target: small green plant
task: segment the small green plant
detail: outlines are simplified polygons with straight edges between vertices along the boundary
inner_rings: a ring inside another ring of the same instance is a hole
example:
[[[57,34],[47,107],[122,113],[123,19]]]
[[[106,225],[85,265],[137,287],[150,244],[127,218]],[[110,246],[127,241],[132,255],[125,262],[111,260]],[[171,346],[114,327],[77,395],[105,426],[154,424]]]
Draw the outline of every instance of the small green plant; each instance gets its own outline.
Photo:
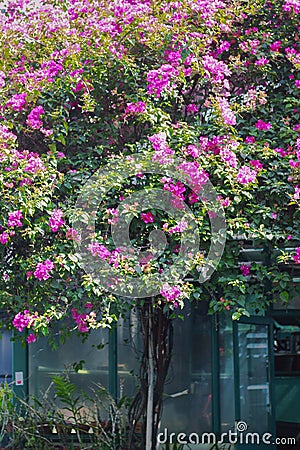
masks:
[[[0,384],[0,403],[1,407],[0,412],[0,443],[3,443],[7,434],[7,430],[9,426],[10,417],[12,416],[13,406],[13,396],[12,391],[10,385],[6,382]]]
[[[7,448],[18,450],[54,450],[60,448],[66,448],[70,450],[86,449],[105,450],[120,450],[125,448],[126,430],[124,408],[116,404],[105,388],[99,385],[95,385],[90,394],[77,390],[75,385],[71,383],[67,375],[63,375],[54,377],[49,387],[41,398],[31,397],[28,402],[13,397],[12,391],[6,385],[0,392],[0,398],[3,402],[1,414],[2,440],[2,447],[6,434]]]

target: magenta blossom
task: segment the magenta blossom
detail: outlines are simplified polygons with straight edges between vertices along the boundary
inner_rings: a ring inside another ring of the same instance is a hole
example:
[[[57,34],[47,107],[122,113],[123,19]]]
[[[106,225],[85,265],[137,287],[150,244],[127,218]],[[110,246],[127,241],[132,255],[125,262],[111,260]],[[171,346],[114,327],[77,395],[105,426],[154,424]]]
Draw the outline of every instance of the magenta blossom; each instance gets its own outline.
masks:
[[[19,210],[9,213],[7,225],[8,227],[12,227],[16,226],[20,227],[23,225],[21,221],[21,220],[23,217],[23,216],[20,210]]]
[[[146,105],[144,102],[140,101],[139,101],[135,103],[127,103],[125,111],[125,115],[128,115],[141,114],[146,112]]]
[[[272,128],[272,124],[270,123],[265,122],[261,119],[259,119],[255,124],[255,126],[257,129],[266,131]]]
[[[53,232],[57,232],[60,227],[64,224],[64,222],[62,218],[63,217],[63,213],[61,209],[54,209],[48,223],[49,226]]]
[[[32,332],[31,334],[29,334],[26,340],[28,344],[31,343],[32,343],[36,342],[37,338],[36,335],[35,336]]]
[[[167,302],[174,302],[181,294],[181,289],[177,286],[170,286],[168,283],[164,284],[160,292],[161,295],[165,298]]]
[[[251,266],[252,265],[248,265],[242,264],[240,267],[240,269],[244,277],[245,275],[245,277],[248,276],[250,274]]]
[[[22,332],[24,329],[25,328],[29,327],[32,320],[32,316],[29,312],[28,310],[24,310],[23,314],[22,312],[17,313],[12,322],[13,326],[20,332]]]
[[[48,259],[43,262],[37,264],[36,269],[34,272],[34,276],[39,280],[46,280],[51,277],[50,276],[49,272],[54,269],[54,263],[50,260]]]
[[[101,258],[99,259],[105,260],[105,259],[110,257],[111,256],[111,252],[103,245],[102,245],[97,242],[95,242],[88,245],[88,249],[92,254],[94,256],[98,256]]]
[[[263,168],[263,166],[259,160],[251,160],[250,163],[250,165],[254,167],[254,168],[258,170],[262,170]]]
[[[28,126],[34,129],[39,129],[41,128],[43,124],[39,117],[43,114],[44,114],[44,110],[42,106],[37,106],[39,107],[34,108],[29,114],[26,121],[27,126]]]
[[[4,232],[0,234],[0,243],[2,244],[6,244],[8,241],[9,237],[8,233]]]
[[[300,248],[299,246],[296,250],[296,255],[293,256],[294,261],[296,264],[300,264]]]
[[[245,184],[245,185],[256,181],[256,176],[257,172],[255,170],[251,170],[248,166],[242,166],[239,170],[237,175],[236,178],[237,182],[238,182],[241,184]]]
[[[148,213],[142,213],[141,216],[141,220],[143,220],[145,224],[149,223],[153,223],[154,221],[154,215],[150,212],[146,212]]]

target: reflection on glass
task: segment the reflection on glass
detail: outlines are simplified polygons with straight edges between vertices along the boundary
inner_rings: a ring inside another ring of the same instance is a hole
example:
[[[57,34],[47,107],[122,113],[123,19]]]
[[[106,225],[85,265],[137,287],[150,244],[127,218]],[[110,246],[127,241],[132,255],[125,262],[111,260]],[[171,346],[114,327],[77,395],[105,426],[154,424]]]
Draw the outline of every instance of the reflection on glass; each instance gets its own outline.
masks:
[[[207,316],[207,308],[205,303],[199,302],[200,303],[193,307],[186,305],[185,310],[185,316],[184,320],[178,319],[174,321],[174,346],[172,362],[169,372],[169,376],[165,385],[165,394],[164,406],[161,429],[167,427],[170,432],[180,433],[178,432],[190,433],[194,432],[201,433],[210,431],[212,427],[211,362],[211,316]]]
[[[220,405],[221,427],[221,432],[228,432],[228,430],[233,428],[235,416],[234,409],[234,376],[233,353],[233,342],[232,321],[231,316],[223,314],[219,316],[219,351],[220,373]]]
[[[247,422],[249,431],[260,433],[264,433],[268,431],[268,419],[270,403],[269,392],[269,367],[268,344],[268,326],[256,324],[238,324],[239,351],[240,387],[241,420]]]
[[[128,316],[125,320],[121,319],[117,328],[118,342],[118,366],[119,388],[119,394],[120,398],[125,397],[133,397],[136,392],[137,384],[138,384],[136,376],[138,374],[139,364],[138,360],[141,347],[138,317],[136,312],[133,309],[128,315]]]
[[[12,342],[10,341],[11,335],[11,331],[4,329],[1,330],[2,339],[0,339],[0,383],[5,381],[9,383],[12,381]]]
[[[73,335],[66,340],[65,344],[60,344],[58,348],[53,351],[49,344],[47,337],[40,338],[37,342],[29,345],[29,393],[40,397],[48,388],[54,375],[58,375],[68,370],[70,381],[75,384],[78,389],[82,389],[89,393],[89,387],[93,386],[97,383],[108,389],[108,330],[99,329],[92,332],[88,338],[83,342],[80,337]],[[76,373],[72,368],[73,364],[82,361],[84,361],[82,369]]]

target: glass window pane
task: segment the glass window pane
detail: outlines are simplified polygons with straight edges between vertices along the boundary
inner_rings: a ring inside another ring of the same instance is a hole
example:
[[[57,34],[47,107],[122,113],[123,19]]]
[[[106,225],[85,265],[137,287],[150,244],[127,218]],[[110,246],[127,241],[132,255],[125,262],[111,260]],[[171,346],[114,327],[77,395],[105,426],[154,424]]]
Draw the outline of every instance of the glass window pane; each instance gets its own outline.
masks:
[[[260,433],[264,433],[268,431],[268,418],[270,411],[269,384],[269,366],[268,343],[268,326],[257,324],[238,324],[239,351],[240,389],[241,420],[247,422],[249,431]]]
[[[80,337],[73,335],[66,340],[65,344],[60,344],[56,350],[52,350],[51,346],[49,345],[47,337],[40,338],[37,342],[29,344],[29,393],[38,396],[48,388],[54,375],[60,374],[67,369],[71,370],[73,364],[84,360],[83,368],[76,373],[73,369],[69,373],[71,382],[75,384],[77,388],[82,388],[88,392],[88,387],[93,385],[93,383],[97,383],[108,389],[108,330],[99,329],[92,332],[84,343]]]
[[[4,329],[1,330],[2,339],[0,339],[0,383],[4,381],[10,383],[12,380],[12,342],[10,341],[11,337],[11,331]]]
[[[138,359],[141,346],[141,337],[139,327],[138,317],[136,311],[132,310],[128,315],[128,317],[124,320],[120,320],[117,328],[118,342],[118,364],[119,390],[120,398],[125,397],[134,397],[138,383],[136,376],[138,373],[139,367],[139,363]]]
[[[168,379],[165,385],[165,396],[161,430],[167,427],[170,432],[178,432],[190,433],[194,432],[201,433],[210,431],[212,427],[211,361],[211,316],[207,316],[207,305],[201,302],[191,309],[190,305],[185,306],[185,320],[176,319],[174,325],[174,345],[173,356]]]
[[[220,396],[221,430],[222,432],[226,432],[234,426],[235,419],[234,402],[234,375],[233,352],[233,342],[232,321],[231,317],[223,314],[219,316],[219,350],[220,372]]]

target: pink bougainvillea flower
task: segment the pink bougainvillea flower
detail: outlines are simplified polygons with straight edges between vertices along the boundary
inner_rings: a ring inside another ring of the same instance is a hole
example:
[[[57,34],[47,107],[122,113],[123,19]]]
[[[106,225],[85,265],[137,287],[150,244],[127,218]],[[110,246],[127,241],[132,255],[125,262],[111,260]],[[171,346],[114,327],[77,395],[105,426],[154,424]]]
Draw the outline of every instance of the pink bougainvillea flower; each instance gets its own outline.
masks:
[[[299,246],[296,250],[296,254],[293,257],[294,261],[296,264],[300,264],[300,248]]]
[[[44,115],[44,110],[42,106],[37,106],[39,107],[34,108],[29,114],[26,121],[27,126],[28,126],[34,129],[39,129],[42,127],[43,123],[40,119],[40,117],[43,113]]]
[[[142,213],[141,215],[141,219],[144,223],[148,224],[146,223],[153,223],[154,221],[154,215],[150,212],[146,212],[148,213]]]
[[[266,65],[270,62],[269,61],[267,58],[263,57],[259,58],[259,59],[255,61],[255,65],[260,66]]]
[[[245,185],[256,181],[256,176],[257,172],[255,170],[251,170],[248,166],[242,166],[239,170],[237,176],[236,175],[236,180],[240,183]]]
[[[6,244],[8,241],[9,237],[8,233],[4,232],[0,234],[0,243],[2,244]]]
[[[288,12],[291,12],[293,9],[295,13],[296,14],[300,14],[300,1],[298,0],[286,0],[283,6],[283,9]]]
[[[270,50],[276,52],[278,52],[280,49],[282,45],[282,41],[278,40],[280,41],[276,41],[270,44]]]
[[[64,224],[63,215],[63,211],[60,209],[54,209],[48,223],[49,226],[53,232],[57,232],[60,227]]]
[[[181,289],[177,286],[170,286],[168,283],[164,284],[160,292],[161,295],[165,298],[167,302],[174,302],[181,294]]]
[[[295,200],[299,200],[300,198],[300,188],[299,186],[295,186],[295,191],[293,197]]]
[[[255,137],[251,136],[247,136],[245,139],[245,143],[250,144],[256,143],[254,142],[256,141]]]
[[[251,166],[252,166],[256,169],[258,170],[262,170],[263,168],[263,166],[259,160],[252,160],[249,162]]]
[[[182,220],[176,225],[168,230],[169,234],[177,233],[181,233],[182,232],[188,228],[188,223],[186,221]]]
[[[51,260],[47,259],[45,261],[37,264],[36,269],[34,272],[34,276],[39,280],[46,280],[51,277],[50,276],[49,272],[54,269],[54,264]]]
[[[195,104],[191,103],[192,104],[188,104],[186,108],[187,113],[197,113],[199,109]]]
[[[125,115],[126,115],[142,114],[146,112],[146,105],[144,102],[140,101],[139,101],[135,103],[127,103],[125,111]]]
[[[236,155],[235,154],[235,153],[230,150],[226,149],[221,149],[220,152],[220,157],[222,161],[226,163],[230,166],[235,168],[238,164],[238,160]]]
[[[9,212],[7,225],[8,227],[12,227],[16,226],[20,227],[23,225],[21,221],[21,220],[23,217],[23,216],[20,210],[15,211],[10,213]]]
[[[7,108],[11,108],[16,111],[21,111],[26,108],[26,99],[27,93],[23,93],[19,94],[16,94],[14,95],[6,102],[5,107]]]
[[[222,118],[225,124],[229,125],[233,125],[232,126],[236,124],[236,118],[234,113],[231,109],[229,104],[226,98],[222,98],[220,96],[217,100],[221,112]]]
[[[26,339],[26,340],[28,344],[36,342],[37,338],[35,334],[32,333],[28,335]]]
[[[252,265],[248,265],[242,264],[240,267],[241,273],[242,271],[243,276],[248,276],[250,274],[251,266]]]
[[[264,131],[268,130],[272,128],[272,124],[270,123],[265,122],[261,119],[260,119],[255,123],[255,127],[260,130],[264,130]]]
[[[80,237],[78,232],[74,229],[73,228],[69,228],[66,233],[66,238],[70,240],[75,240],[73,241],[78,242],[80,241]]]
[[[99,242],[95,242],[88,245],[88,249],[92,254],[94,256],[98,256],[101,258],[99,259],[105,260],[105,259],[110,257],[111,256],[111,252],[103,245],[98,243]]]

